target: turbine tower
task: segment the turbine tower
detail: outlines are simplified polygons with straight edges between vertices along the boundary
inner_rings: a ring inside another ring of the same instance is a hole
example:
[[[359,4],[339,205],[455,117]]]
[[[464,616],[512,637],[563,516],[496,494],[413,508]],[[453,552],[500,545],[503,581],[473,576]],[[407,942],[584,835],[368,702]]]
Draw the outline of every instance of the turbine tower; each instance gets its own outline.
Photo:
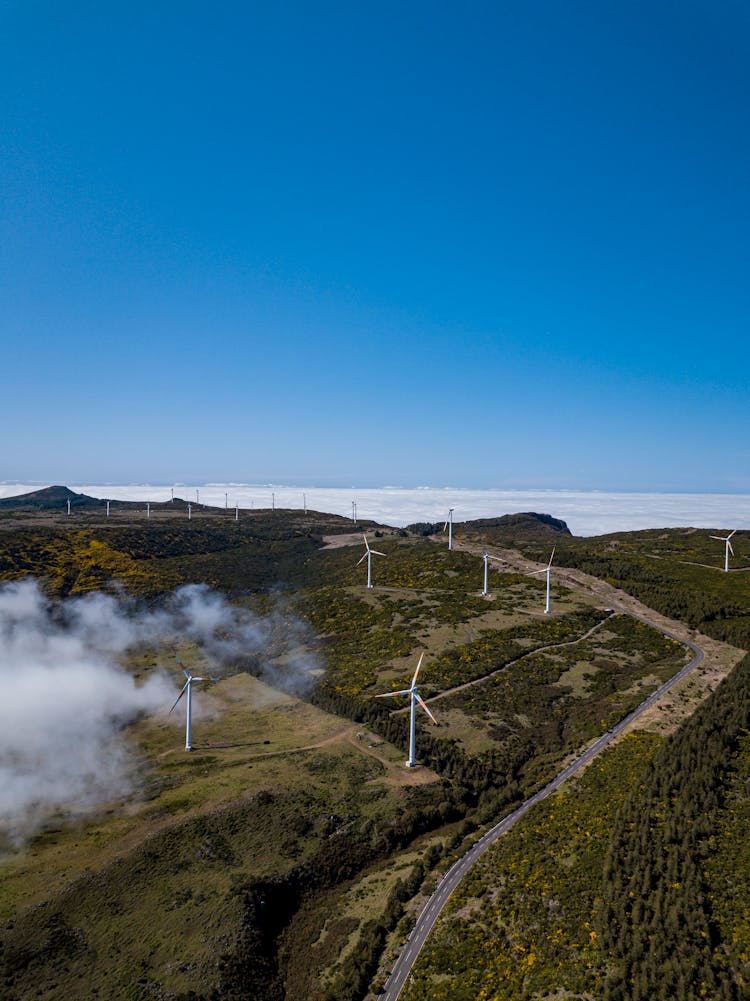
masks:
[[[725,562],[724,571],[729,573],[729,557],[730,553],[734,555],[730,540],[737,530],[735,529],[726,537],[712,536],[709,538],[725,542]]]
[[[372,555],[386,556],[388,555],[370,548],[366,537],[363,533],[364,543],[365,541],[366,551],[356,565],[359,566],[366,558],[367,562],[367,588],[372,588],[371,571],[371,559]]]
[[[551,580],[551,570],[555,549],[553,548],[548,565],[544,569],[531,572],[526,576],[532,576],[540,574],[546,574],[546,601],[545,614],[549,614],[550,610]]]
[[[384,698],[406,695],[410,696],[410,729],[409,758],[406,763],[406,767],[414,767],[416,763],[415,752],[416,708],[418,703],[437,726],[437,722],[417,690],[417,680],[424,654],[421,654],[409,689],[381,694],[375,697]]]
[[[452,532],[453,530],[453,515],[454,509],[450,507],[447,519],[444,526],[443,531],[447,528],[449,533],[448,538],[448,548],[450,552],[453,548]]]
[[[185,751],[192,751],[192,735],[191,731],[192,717],[192,686],[194,683],[211,682],[217,682],[219,678],[210,676],[205,678],[191,675],[181,662],[179,656],[177,656],[177,663],[181,668],[187,680],[176,700],[170,710],[170,715],[184,694],[187,692],[186,727],[186,738]]]
[[[481,591],[482,596],[489,596],[488,579],[489,560],[492,559],[500,562],[504,562],[499,558],[491,555],[485,550],[483,554],[484,568],[484,584],[482,592]]]

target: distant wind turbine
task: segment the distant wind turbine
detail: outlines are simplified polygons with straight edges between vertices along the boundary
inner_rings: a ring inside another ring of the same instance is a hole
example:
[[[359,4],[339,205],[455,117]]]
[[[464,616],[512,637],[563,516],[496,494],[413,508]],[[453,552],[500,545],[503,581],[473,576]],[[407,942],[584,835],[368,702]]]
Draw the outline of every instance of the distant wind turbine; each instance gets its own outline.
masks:
[[[192,509],[192,505],[189,503],[187,504],[188,520],[191,520]]]
[[[110,502],[108,499],[106,502],[106,517],[109,518],[110,514]]]
[[[367,562],[367,587],[372,589],[371,570],[371,559],[372,555],[386,556],[387,554],[371,549],[368,543],[366,536],[363,533],[364,543],[365,541],[366,551],[356,565],[359,566],[366,558]]]
[[[67,514],[70,515],[71,511],[71,503],[69,497],[67,500]]]
[[[453,549],[452,533],[453,527],[453,516],[454,508],[449,509],[448,517],[444,526],[443,531],[447,528],[449,533],[448,538],[448,549],[451,550]]]
[[[376,695],[375,698],[385,698],[406,695],[410,697],[410,729],[409,758],[406,763],[407,767],[414,767],[416,763],[415,756],[415,734],[416,724],[415,720],[417,703],[421,706],[436,726],[437,722],[417,690],[417,680],[424,654],[421,654],[409,689]]]
[[[485,550],[483,554],[484,568],[484,584],[482,592],[482,596],[489,596],[488,581],[488,576],[489,560],[492,559],[500,562],[504,562],[499,558],[491,555]]]
[[[177,656],[177,662],[186,678],[186,682],[171,709],[170,713],[173,711],[184,694],[187,693],[186,728],[186,738],[185,751],[192,751],[192,735],[191,731],[192,717],[192,686],[194,683],[215,682],[219,681],[219,678],[211,676],[205,677],[192,676]]]
[[[724,568],[725,572],[729,572],[729,557],[730,553],[734,555],[730,540],[737,530],[735,529],[726,537],[711,536],[710,538],[719,541],[723,541],[725,544],[725,566]]]
[[[528,573],[527,576],[532,576],[542,574],[546,574],[546,601],[545,614],[549,614],[550,610],[551,580],[551,568],[555,550],[553,547],[549,562],[546,568]]]

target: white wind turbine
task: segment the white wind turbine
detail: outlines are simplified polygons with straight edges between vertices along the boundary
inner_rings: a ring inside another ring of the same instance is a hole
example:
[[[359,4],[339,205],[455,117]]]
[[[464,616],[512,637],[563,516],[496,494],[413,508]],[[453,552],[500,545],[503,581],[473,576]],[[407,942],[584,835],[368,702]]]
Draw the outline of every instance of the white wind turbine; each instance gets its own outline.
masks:
[[[384,698],[406,695],[410,696],[410,731],[409,758],[406,763],[407,767],[414,767],[416,763],[415,756],[415,734],[416,724],[415,719],[417,702],[437,726],[437,722],[417,690],[417,679],[424,655],[421,654],[409,689],[381,694],[375,697]]]
[[[192,751],[191,729],[192,719],[192,684],[202,682],[216,682],[220,679],[212,676],[204,677],[192,676],[177,656],[177,662],[181,668],[187,680],[171,709],[170,714],[183,696],[187,691],[186,729],[186,738],[185,751]]]
[[[489,560],[492,559],[500,562],[504,562],[499,558],[491,555],[485,550],[483,554],[484,568],[484,584],[482,592],[481,591],[482,596],[489,596],[488,579]]]
[[[363,533],[364,543],[365,541],[366,551],[356,565],[359,566],[366,558],[367,562],[367,587],[372,589],[371,570],[371,559],[372,555],[386,556],[387,554],[371,549],[368,543],[366,536]]]
[[[450,507],[447,519],[444,526],[443,531],[447,528],[449,533],[448,538],[448,547],[449,551],[453,549],[453,515],[454,509]]]
[[[546,568],[526,574],[528,576],[532,576],[540,574],[546,574],[546,601],[545,614],[549,614],[550,610],[551,580],[551,570],[555,549],[553,547],[549,562]]]
[[[719,541],[723,541],[725,544],[725,566],[724,568],[725,572],[729,572],[729,554],[734,555],[730,540],[737,530],[735,529],[726,537],[711,536],[710,538]]]

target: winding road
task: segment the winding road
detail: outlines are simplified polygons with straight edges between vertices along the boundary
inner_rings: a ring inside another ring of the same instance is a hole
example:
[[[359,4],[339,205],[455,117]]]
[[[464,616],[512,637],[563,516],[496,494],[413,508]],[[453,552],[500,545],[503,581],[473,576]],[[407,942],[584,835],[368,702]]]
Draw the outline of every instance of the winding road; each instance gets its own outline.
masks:
[[[386,1001],[397,1001],[422,947],[450,896],[469,869],[490,846],[513,827],[526,813],[560,787],[583,766],[587,764],[599,754],[643,713],[649,709],[666,693],[702,662],[705,653],[697,645],[661,628],[664,635],[689,647],[694,655],[690,662],[610,730],[596,740],[562,770],[546,785],[482,835],[453,865],[444,876],[418,916],[416,923],[392,969],[381,996]],[[653,628],[653,623],[639,615],[627,612]]]

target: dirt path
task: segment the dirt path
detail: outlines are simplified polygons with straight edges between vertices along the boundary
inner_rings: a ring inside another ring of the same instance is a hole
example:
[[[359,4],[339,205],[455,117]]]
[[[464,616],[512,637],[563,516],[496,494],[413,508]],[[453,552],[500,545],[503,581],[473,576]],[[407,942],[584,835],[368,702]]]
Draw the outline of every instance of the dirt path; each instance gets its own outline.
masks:
[[[663,734],[671,733],[709,695],[744,655],[745,651],[714,639],[691,629],[683,623],[665,616],[644,604],[622,590],[577,569],[553,566],[553,581],[589,594],[600,600],[605,606],[631,615],[658,630],[669,634],[684,644],[698,644],[706,656],[692,673],[662,697],[659,702],[641,715],[638,722],[639,727]],[[516,551],[494,547],[486,547],[491,555],[495,555],[515,569],[525,573],[546,568],[546,564],[533,563]],[[481,558],[485,547],[454,540],[454,547]]]
[[[320,550],[325,550],[336,549],[348,546],[358,545],[362,545],[363,539],[363,532],[336,535],[326,535],[322,537],[325,544]]]

